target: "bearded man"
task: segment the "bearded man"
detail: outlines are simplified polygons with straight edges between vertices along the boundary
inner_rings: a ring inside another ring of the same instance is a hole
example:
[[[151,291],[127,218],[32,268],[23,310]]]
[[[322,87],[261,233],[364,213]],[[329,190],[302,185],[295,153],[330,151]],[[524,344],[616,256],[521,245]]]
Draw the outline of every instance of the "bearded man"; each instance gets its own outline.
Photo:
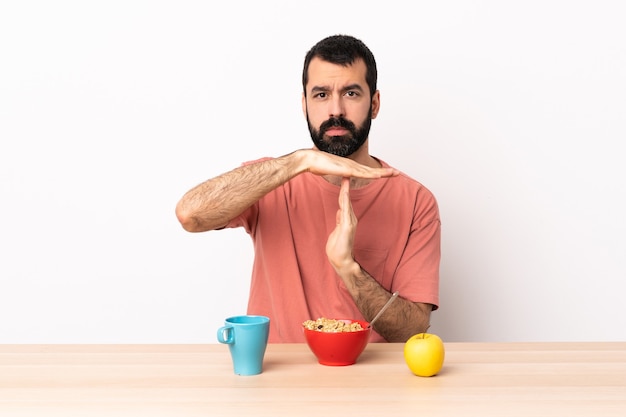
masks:
[[[431,311],[438,308],[441,227],[438,206],[433,194],[423,185],[368,152],[369,134],[372,121],[380,111],[380,94],[377,88],[377,69],[373,54],[363,42],[351,36],[335,35],[323,39],[309,50],[304,60],[302,108],[314,146],[310,149],[301,149],[280,157],[258,159],[197,185],[186,193],[176,205],[176,216],[185,230],[193,233],[242,226],[252,238],[255,252],[247,314],[270,316],[270,342],[304,342],[302,323],[308,319],[325,318],[346,318],[370,321],[396,291],[401,294],[375,323],[371,338],[373,342],[405,342],[410,336],[425,331],[429,326]]]

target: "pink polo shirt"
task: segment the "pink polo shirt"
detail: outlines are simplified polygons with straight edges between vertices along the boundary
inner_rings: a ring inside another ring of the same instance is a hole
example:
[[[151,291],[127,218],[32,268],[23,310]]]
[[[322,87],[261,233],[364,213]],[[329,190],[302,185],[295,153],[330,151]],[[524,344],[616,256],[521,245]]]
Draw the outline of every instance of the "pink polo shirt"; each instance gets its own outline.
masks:
[[[333,318],[364,319],[342,281],[331,266],[325,254],[325,247],[329,234],[334,230],[340,188],[313,174],[303,173],[269,193],[231,222],[226,227],[243,227],[252,237],[255,253],[247,313],[270,316],[270,342],[304,342],[302,321],[320,317]],[[376,180],[364,187],[350,191],[351,202],[358,221],[353,252],[355,260],[389,292],[399,291],[402,297],[415,302],[429,303],[438,308],[440,248],[440,221],[437,203],[431,192],[422,185],[404,174],[395,177]],[[373,331],[371,341],[381,343],[384,339]]]

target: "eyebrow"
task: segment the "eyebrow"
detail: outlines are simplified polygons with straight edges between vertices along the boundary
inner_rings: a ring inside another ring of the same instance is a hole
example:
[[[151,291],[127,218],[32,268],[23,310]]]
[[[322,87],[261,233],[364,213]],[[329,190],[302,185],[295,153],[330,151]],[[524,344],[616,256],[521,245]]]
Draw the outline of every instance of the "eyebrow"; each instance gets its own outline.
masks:
[[[363,93],[363,89],[360,84],[355,83],[346,86],[342,88],[342,91],[357,90]],[[311,88],[311,93],[322,92],[329,91],[331,87],[325,86],[315,86]]]

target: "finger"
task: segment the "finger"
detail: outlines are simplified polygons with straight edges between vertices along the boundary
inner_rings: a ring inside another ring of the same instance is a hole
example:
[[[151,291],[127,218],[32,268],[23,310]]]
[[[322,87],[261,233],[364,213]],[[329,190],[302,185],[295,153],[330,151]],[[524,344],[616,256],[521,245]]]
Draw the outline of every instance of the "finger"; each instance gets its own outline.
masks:
[[[390,167],[386,167],[374,168],[358,164],[351,161],[352,162],[353,169],[351,177],[372,178],[372,179],[379,178],[383,178],[396,176],[400,174],[400,171],[394,168]]]
[[[342,178],[340,193],[340,199],[339,203],[342,217],[342,221],[346,224],[352,224],[352,209],[350,199],[349,189],[350,183],[350,178]]]

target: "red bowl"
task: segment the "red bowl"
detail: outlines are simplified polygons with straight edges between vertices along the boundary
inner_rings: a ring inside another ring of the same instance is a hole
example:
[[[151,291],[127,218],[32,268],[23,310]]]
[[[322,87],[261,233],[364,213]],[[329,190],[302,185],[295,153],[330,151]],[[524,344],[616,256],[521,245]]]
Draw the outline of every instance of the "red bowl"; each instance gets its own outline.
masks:
[[[332,366],[340,366],[351,365],[355,363],[368,344],[371,331],[368,327],[369,323],[365,321],[357,320],[350,320],[340,319],[348,324],[356,322],[360,323],[363,329],[349,332],[340,332],[336,333],[311,330],[303,327],[305,338],[308,345],[320,364]]]

